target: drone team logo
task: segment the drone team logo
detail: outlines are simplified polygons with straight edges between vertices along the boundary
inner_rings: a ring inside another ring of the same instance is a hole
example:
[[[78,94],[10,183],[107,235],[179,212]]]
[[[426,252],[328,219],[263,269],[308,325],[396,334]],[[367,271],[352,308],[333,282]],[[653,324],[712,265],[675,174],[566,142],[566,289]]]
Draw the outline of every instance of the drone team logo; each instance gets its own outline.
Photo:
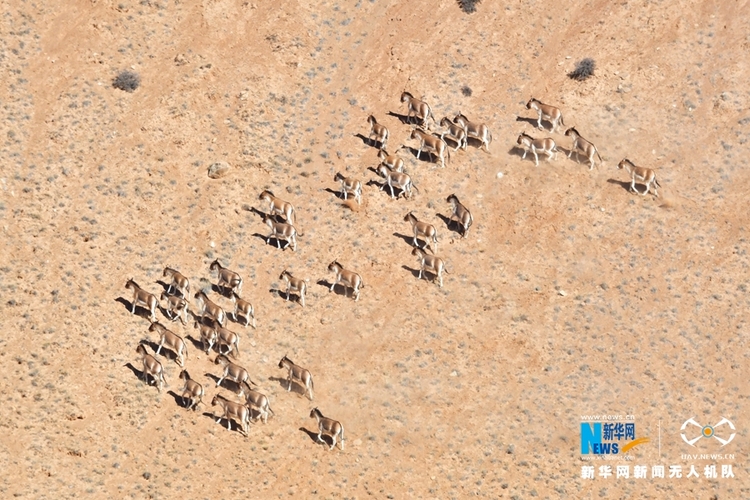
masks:
[[[723,417],[716,425],[702,425],[697,422],[692,417],[683,423],[680,429],[682,439],[689,445],[694,447],[696,442],[703,438],[713,438],[720,442],[722,447],[730,443],[736,437],[735,426],[731,421]],[[700,428],[699,435],[691,434],[696,437],[689,438],[685,431],[689,424],[690,425]],[[726,432],[725,429],[717,429],[720,427],[726,425],[731,429],[731,433]],[[726,437],[721,437],[716,434],[720,434]]]

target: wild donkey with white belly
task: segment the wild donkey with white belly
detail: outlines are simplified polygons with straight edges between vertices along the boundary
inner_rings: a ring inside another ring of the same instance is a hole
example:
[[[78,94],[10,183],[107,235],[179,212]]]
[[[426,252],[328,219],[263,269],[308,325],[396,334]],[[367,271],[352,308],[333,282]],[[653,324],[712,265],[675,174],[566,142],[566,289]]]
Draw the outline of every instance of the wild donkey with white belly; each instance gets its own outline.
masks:
[[[305,394],[309,395],[309,399],[313,401],[313,387],[314,389],[313,380],[310,371],[296,364],[285,355],[279,362],[279,368],[288,368],[288,392],[291,391],[292,383],[294,382],[302,386],[305,391]]]
[[[345,293],[348,288],[352,288],[352,294],[356,303],[358,301],[360,293],[360,288],[364,286],[361,276],[355,272],[344,269],[342,265],[336,261],[333,261],[328,267],[328,271],[332,271],[337,275],[330,288],[329,292],[332,292],[337,284],[342,284],[345,289]]]
[[[537,124],[539,129],[543,129],[542,123],[542,119],[549,121],[552,127],[551,131],[555,132],[559,124],[565,126],[562,114],[559,108],[550,105],[544,104],[538,100],[532,97],[526,105],[527,109],[534,109],[538,114],[538,119]]]

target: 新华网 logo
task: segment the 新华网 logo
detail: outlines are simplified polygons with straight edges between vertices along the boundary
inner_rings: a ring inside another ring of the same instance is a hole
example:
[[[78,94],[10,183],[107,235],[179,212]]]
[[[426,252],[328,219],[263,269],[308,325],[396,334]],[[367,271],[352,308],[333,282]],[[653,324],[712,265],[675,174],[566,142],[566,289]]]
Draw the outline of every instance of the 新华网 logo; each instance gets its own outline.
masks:
[[[626,453],[635,446],[646,443],[651,440],[647,437],[636,437],[636,427],[635,422],[581,422],[581,455],[587,455],[591,454],[600,455],[616,455]]]

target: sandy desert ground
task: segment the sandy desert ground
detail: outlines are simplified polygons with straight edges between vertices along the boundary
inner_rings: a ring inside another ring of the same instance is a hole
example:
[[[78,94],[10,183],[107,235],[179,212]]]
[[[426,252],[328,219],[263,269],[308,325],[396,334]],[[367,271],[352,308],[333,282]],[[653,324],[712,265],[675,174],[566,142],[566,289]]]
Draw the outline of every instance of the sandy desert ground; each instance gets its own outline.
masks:
[[[750,130],[750,22],[748,1],[484,1],[470,14],[455,1],[414,1],[72,0],[65,2],[4,1],[0,58],[1,149],[0,388],[1,393],[0,498],[543,498],[750,499],[748,369]],[[214,258],[244,277],[243,294],[256,308],[257,330],[228,321],[241,338],[239,360],[270,400],[275,415],[266,425],[253,422],[247,437],[214,422],[213,395],[232,397],[231,386],[215,388],[219,367],[199,347],[195,328],[157,318],[188,341],[188,370],[207,392],[197,412],[181,407],[179,368],[171,353],[160,353],[168,385],[162,393],[140,381],[139,341],[152,353],[158,340],[143,309],[132,315],[128,277],[158,296],[164,289],[163,268],[175,267],[224,308],[232,303],[212,289]],[[489,155],[472,144],[441,168],[417,153],[399,96],[406,89],[429,103],[437,119],[460,112],[489,126],[493,137]],[[628,465],[648,465],[647,478],[600,477],[598,460],[595,479],[582,479],[580,418],[595,415],[635,415],[636,434],[651,441],[630,450]],[[379,188],[377,151],[367,139],[370,113],[387,127],[418,190],[412,198],[393,200]],[[593,169],[568,157],[571,138],[539,129],[525,103],[533,96],[562,110],[566,126],[574,126],[600,149],[604,162]],[[405,215],[409,210],[438,228],[439,253],[447,262],[444,287],[419,279]],[[300,235],[297,252],[267,244],[258,195],[264,188],[295,204]],[[691,417],[701,424],[726,418],[736,426],[736,437],[726,447],[708,438],[691,447],[680,438],[682,424]],[[313,372],[315,401],[286,390],[285,372],[276,366],[284,353]],[[627,173],[615,167],[625,157],[657,171],[659,197],[630,193]],[[520,132],[553,137],[561,150],[554,161],[522,159],[515,142]],[[331,451],[315,442],[314,406],[345,426],[346,448]],[[326,267],[334,258],[363,276],[360,301],[326,289],[333,277]],[[467,239],[446,224],[448,194],[456,193],[475,218]],[[310,280],[305,308],[279,294],[282,270]],[[333,178],[338,171],[363,182],[362,205],[342,202]],[[596,60],[595,76],[579,83],[566,76],[584,56]],[[124,69],[141,75],[134,93],[113,88],[112,81]],[[651,478],[653,465],[682,465],[683,478]],[[709,465],[732,465],[734,477],[704,477]],[[208,166],[224,160],[231,170],[219,180],[207,177]],[[692,453],[723,453],[720,459],[685,457]],[[700,477],[685,477],[693,464]]]

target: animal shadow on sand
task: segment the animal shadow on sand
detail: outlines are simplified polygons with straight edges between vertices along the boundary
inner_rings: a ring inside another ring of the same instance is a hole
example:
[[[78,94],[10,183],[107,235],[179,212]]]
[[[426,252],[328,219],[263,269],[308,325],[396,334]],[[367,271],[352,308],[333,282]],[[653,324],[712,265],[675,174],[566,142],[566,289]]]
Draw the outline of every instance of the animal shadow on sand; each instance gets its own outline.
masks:
[[[339,190],[335,190],[330,188],[324,188],[324,191],[334,195],[340,200],[344,201],[344,197],[343,193]],[[347,199],[352,199],[354,195],[349,195],[351,196],[347,196]]]
[[[202,340],[194,338],[192,334],[188,334],[183,338],[190,341],[192,345],[193,348],[201,352],[205,353],[205,347],[202,341]]]
[[[229,425],[232,432],[236,432],[243,436],[240,425],[230,419],[228,420],[222,416],[219,421],[217,425],[221,425],[222,428],[226,429],[227,425]],[[219,416],[210,411],[206,411],[202,413],[202,416],[209,417],[215,424],[217,419]],[[214,408],[220,412],[220,407],[218,406]]]
[[[517,156],[523,161],[529,161],[533,163],[535,162],[535,158],[533,153],[530,149],[526,154],[526,158],[523,157],[525,149],[515,144],[508,152],[508,154]],[[543,162],[550,162],[554,161],[552,158],[548,157],[546,153],[542,153],[541,151],[537,150],[537,155],[539,159],[540,167]],[[558,146],[557,147],[558,152],[555,158],[560,159],[560,153],[564,151],[563,149]]]
[[[350,297],[350,290],[342,284],[338,283],[334,288],[333,293],[342,296],[346,297]],[[326,287],[329,292],[332,282],[322,279],[316,282],[318,285]]]
[[[268,378],[270,381],[277,382],[283,391],[287,392],[288,382],[288,378],[284,377],[277,377],[273,376]],[[291,385],[291,391],[288,391],[304,397],[307,393],[305,388],[299,384],[293,381]]]
[[[272,214],[264,212],[260,210],[253,206],[247,205],[249,204],[244,204],[242,208],[245,210],[255,214],[259,217],[261,223],[265,217],[269,217],[272,220],[278,223],[285,223],[288,221],[280,214],[276,213]]]
[[[135,311],[135,315],[150,321],[150,311],[142,306],[136,306]],[[132,302],[122,297],[117,297],[114,301],[121,303],[126,309],[130,315],[132,308]],[[162,310],[161,306],[159,306],[159,309]]]
[[[166,393],[171,396],[172,396],[177,406],[183,408],[187,408],[188,401],[183,401],[182,395],[178,395],[178,394],[171,390],[170,390]],[[195,410],[197,408],[194,408],[194,412]]]
[[[424,150],[420,153],[418,149],[410,146],[402,146],[401,150],[402,149],[407,149],[411,155],[415,158],[420,161],[424,161],[430,163],[437,163],[437,156],[428,151]]]
[[[402,124],[407,125],[412,125],[417,124],[418,118],[414,116],[410,117],[409,116],[389,111],[386,115],[392,116],[398,119]]]
[[[377,187],[379,191],[384,191],[390,198],[390,188],[387,188],[387,182],[383,181],[379,181],[374,179],[369,179],[365,185],[368,186],[372,186]],[[399,188],[394,188],[394,193],[398,193],[397,199],[401,196],[402,192]]]
[[[304,427],[301,427],[298,429],[308,435],[313,442],[318,445],[322,445],[320,441],[318,441],[318,433],[316,432],[310,431]],[[324,434],[320,437],[329,449],[333,442],[332,437]]]
[[[162,280],[159,279],[159,280],[154,281],[163,288],[163,292],[167,292],[170,288],[170,284],[167,283]],[[170,295],[173,295],[178,296],[184,298],[180,293],[179,295],[179,291],[173,291],[175,292]]]
[[[219,381],[221,377],[208,372],[207,371],[204,375],[212,381],[214,385],[215,386],[218,381]],[[223,384],[224,380],[222,383]]]
[[[157,350],[159,346],[157,343],[147,339],[143,339],[138,343],[144,345],[150,348],[151,350],[150,354],[156,357],[156,350]],[[172,352],[168,350],[168,349],[162,348],[160,355],[164,352],[166,351]]]
[[[459,143],[454,139],[445,135],[443,140],[451,151],[452,153],[456,153],[458,151]],[[469,137],[467,140],[467,145],[475,146],[472,143],[473,138]],[[475,140],[477,144],[482,144],[480,140]]]
[[[320,444],[320,443],[317,438],[318,434],[319,433],[315,432],[309,430],[304,427],[300,427],[299,430],[303,432],[310,438],[312,442],[316,444]],[[322,438],[330,448],[330,444],[328,440],[329,436],[323,435]]]
[[[583,155],[579,150],[573,150],[572,148],[568,148],[562,147],[557,143],[557,148],[558,152],[564,154],[566,158],[577,163],[582,164],[588,166],[588,158]],[[569,158],[568,155],[572,155]]]
[[[425,251],[429,245],[430,252],[435,253],[432,250],[432,246],[427,242],[422,239],[417,239],[417,246],[414,245],[414,237],[405,235],[400,233],[394,232],[393,235],[403,240],[412,248],[419,248]]]
[[[267,236],[259,233],[254,233],[253,236],[262,239],[265,244],[281,250],[286,250],[291,244],[289,241],[277,239],[272,237],[267,239]]]
[[[436,216],[442,220],[446,226],[448,230],[456,233],[460,236],[463,236],[463,226],[456,221],[440,213],[436,213]]]
[[[552,123],[542,118],[542,125],[543,129],[539,129],[537,124],[538,122],[538,118],[532,118],[517,116],[516,121],[519,122],[524,122],[528,123],[533,126],[533,128],[539,131],[547,132],[552,133]]]
[[[270,288],[269,293],[277,296],[285,302],[298,303],[301,298],[299,295],[292,292],[289,293],[289,297],[287,302],[287,295],[286,290],[278,289],[274,288]]]
[[[394,231],[393,236],[400,238],[407,243],[410,247],[414,247],[413,240],[414,240],[413,236],[411,236],[405,235]]]
[[[362,140],[363,143],[367,146],[372,147],[378,149],[382,149],[382,143],[379,142],[369,138],[360,133],[356,133],[358,134],[352,134],[356,137]]]
[[[241,386],[232,380],[224,379],[221,384],[218,388],[216,387],[216,383],[222,378],[210,373],[205,373],[205,376],[210,379],[213,383],[212,387],[217,389],[221,388],[222,388],[230,392],[234,395],[238,395],[240,391]],[[247,383],[252,386],[249,382]]]
[[[467,136],[467,147],[473,147],[479,149],[481,149],[484,144],[483,141],[474,137],[469,136],[468,138]]]
[[[225,298],[231,298],[232,294],[232,289],[228,287],[222,287],[216,284],[211,283],[211,291]]]
[[[144,372],[143,371],[136,368],[135,367],[132,363],[128,362],[124,366],[131,370],[136,377],[137,377],[139,381],[143,381],[143,376]]]
[[[248,204],[242,206],[245,210],[255,214],[258,215],[259,219],[262,221],[263,218],[268,216],[270,215],[260,210],[253,206],[247,205]],[[279,221],[276,217],[275,215],[273,219]]]
[[[159,305],[158,304],[157,309],[164,317],[164,318],[170,322],[177,321],[177,318],[173,318],[169,316],[168,309],[162,306],[163,305]]]
[[[630,193],[632,192],[631,187],[631,182],[629,181],[621,181],[616,179],[611,178],[606,180],[609,184],[613,184],[621,186],[623,189]],[[635,186],[638,186],[637,182]]]
[[[302,296],[299,293],[289,292],[289,300],[287,300],[286,295],[286,290],[276,290],[279,297],[285,302],[289,302],[293,304],[303,305],[299,302],[302,300]]]
[[[415,269],[410,267],[406,265],[402,265],[401,268],[410,272],[414,278],[419,279],[419,269]]]
[[[178,358],[177,354],[167,347],[166,346],[162,347],[157,357],[156,351],[159,347],[158,343],[148,340],[143,339],[140,343],[146,345],[151,348],[152,352],[151,354],[158,360],[160,356],[164,358],[170,362],[174,362],[178,368],[183,369],[175,362]]]
[[[132,372],[137,378],[140,383],[144,383],[143,378],[144,372],[135,367],[132,363],[128,362],[124,366],[131,370]],[[150,387],[156,387],[157,383],[156,379],[152,376],[146,373],[146,384]],[[164,386],[168,386],[167,385],[165,376],[165,382]]]

